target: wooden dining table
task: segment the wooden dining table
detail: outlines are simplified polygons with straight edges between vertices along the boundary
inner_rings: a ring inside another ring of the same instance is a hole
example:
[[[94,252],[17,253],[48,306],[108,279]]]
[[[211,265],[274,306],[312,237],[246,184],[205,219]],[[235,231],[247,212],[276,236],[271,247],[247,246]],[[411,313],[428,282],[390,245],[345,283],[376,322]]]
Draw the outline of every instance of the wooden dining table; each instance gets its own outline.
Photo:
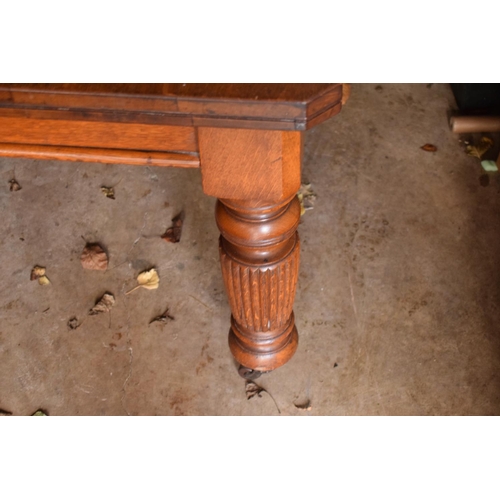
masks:
[[[299,237],[297,232],[301,211],[297,193],[300,187],[304,132],[338,114],[347,95],[347,87],[340,84],[165,84],[158,83],[69,84],[0,84],[0,156],[85,162],[127,164],[159,167],[200,168],[204,194],[217,198],[215,220],[220,231],[219,248],[222,273],[231,311],[229,346],[232,354],[240,365],[239,374],[249,379],[282,366],[293,356],[299,342],[293,311],[299,266]]]

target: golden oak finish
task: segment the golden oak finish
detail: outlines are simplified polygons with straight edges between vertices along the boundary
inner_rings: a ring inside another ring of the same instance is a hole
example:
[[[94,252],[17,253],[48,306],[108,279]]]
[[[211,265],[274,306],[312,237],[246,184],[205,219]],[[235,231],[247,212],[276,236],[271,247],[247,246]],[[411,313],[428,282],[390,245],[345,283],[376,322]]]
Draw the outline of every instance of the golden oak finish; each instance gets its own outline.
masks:
[[[30,145],[18,144],[0,143],[0,156],[9,157],[20,157],[34,159],[53,160],[87,162],[98,163],[138,165],[164,167],[199,168],[199,158],[196,154],[161,152],[154,152],[110,149],[102,149]]]
[[[300,168],[303,140],[301,132],[290,132],[259,130],[207,128],[201,126],[198,130],[203,189],[206,194],[220,198],[233,198],[262,201],[276,201],[296,193],[300,187]]]
[[[126,84],[0,84],[0,107],[22,109],[73,112],[75,119],[84,118],[86,114],[98,112],[102,114],[102,121],[116,121],[118,115],[127,114],[129,121],[137,120],[139,115],[157,119],[158,123],[168,118],[172,124],[199,126],[285,130],[306,130],[339,112],[341,108],[342,84]]]
[[[0,134],[1,142],[46,145],[138,150],[145,151],[170,151],[197,152],[197,146],[194,128],[188,127],[118,123],[107,123],[65,120],[36,119],[0,116]]]
[[[300,217],[300,205],[296,196],[274,205],[263,205],[257,208],[253,202],[219,200],[216,209],[216,219],[221,235],[219,247],[223,277],[232,313],[229,340],[230,349],[236,360],[246,367],[260,372],[273,370],[286,363],[293,355],[297,347],[298,336],[292,311],[298,275],[300,250],[297,229]]]
[[[300,186],[303,132],[338,113],[349,96],[350,87],[340,84],[0,84],[0,156],[176,167],[201,168],[204,194],[216,197],[216,221],[221,233],[219,245],[222,272],[232,314],[229,341],[232,354],[245,368],[239,374],[251,376],[283,366],[293,355],[299,343],[293,310],[299,266],[300,245],[297,231],[300,215],[300,206],[296,194]]]

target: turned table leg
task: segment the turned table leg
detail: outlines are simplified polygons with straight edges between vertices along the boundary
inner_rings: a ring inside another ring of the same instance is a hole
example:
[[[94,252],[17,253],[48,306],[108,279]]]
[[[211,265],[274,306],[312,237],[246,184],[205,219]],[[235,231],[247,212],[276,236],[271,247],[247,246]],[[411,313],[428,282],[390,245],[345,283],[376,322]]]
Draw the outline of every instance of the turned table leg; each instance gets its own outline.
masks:
[[[273,370],[285,364],[293,355],[297,347],[298,337],[292,309],[295,295],[299,265],[299,240],[297,231],[300,215],[300,206],[298,198],[294,196],[275,204],[266,204],[248,201],[218,200],[216,207],[216,220],[221,234],[219,246],[222,272],[232,314],[229,336],[229,346],[234,357],[242,366],[254,371],[263,372]]]
[[[300,185],[300,171],[302,148],[302,136],[300,132],[242,129],[223,129],[200,127],[198,131],[203,188],[205,193],[218,198],[216,206],[216,221],[221,233],[219,246],[223,278],[232,314],[228,345],[234,357],[242,366],[240,375],[250,378],[262,372],[274,370],[287,362],[297,349],[298,337],[292,309],[296,290],[299,262],[299,242],[297,230],[300,217],[300,205],[296,195]]]

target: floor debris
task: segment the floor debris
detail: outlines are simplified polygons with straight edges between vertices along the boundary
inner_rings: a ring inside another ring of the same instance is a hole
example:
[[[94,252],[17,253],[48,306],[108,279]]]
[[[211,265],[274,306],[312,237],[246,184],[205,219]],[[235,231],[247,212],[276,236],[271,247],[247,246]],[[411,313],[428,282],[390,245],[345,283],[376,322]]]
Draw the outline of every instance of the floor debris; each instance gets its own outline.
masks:
[[[80,325],[77,318],[75,317],[71,317],[68,322],[67,324],[70,330],[76,330]]]
[[[106,292],[96,303],[94,307],[89,310],[89,315],[96,315],[105,312],[109,312],[114,305],[115,304],[115,300],[114,296],[110,293]]]
[[[161,315],[154,318],[149,322],[149,326],[153,323],[157,322],[165,324],[175,319],[174,317],[170,315],[168,307]]]
[[[98,270],[105,271],[108,266],[108,257],[106,253],[100,245],[96,243],[88,243],[85,247],[81,255],[81,264],[84,269],[93,270]]]
[[[152,269],[143,272],[138,275],[137,279],[138,285],[132,289],[125,293],[127,295],[141,287],[150,290],[158,288],[160,279],[156,269],[152,268]]]
[[[10,180],[9,181],[10,187],[10,191],[13,192],[21,190],[22,188],[18,182],[14,178]]]
[[[172,226],[166,230],[166,232],[160,237],[168,242],[174,243],[178,243],[180,240],[182,231],[182,227],[184,218],[184,212],[182,211],[172,219]]]
[[[38,280],[39,285],[46,285],[50,284],[50,281],[46,275],[46,268],[41,266],[34,266],[34,267],[31,272],[30,276],[30,280],[32,281],[34,280]]]
[[[310,400],[309,399],[303,403],[295,403],[294,401],[294,406],[298,409],[307,411],[311,411],[312,408]]]
[[[434,145],[428,143],[422,146],[421,145],[421,149],[427,152],[435,152],[437,151],[437,147]]]
[[[113,187],[111,187],[101,186],[101,192],[108,198],[115,200],[115,192]]]
[[[468,155],[476,157],[481,160],[482,156],[493,146],[493,142],[490,138],[483,136],[476,145],[467,145],[466,151]]]
[[[302,183],[297,195],[301,206],[301,217],[308,210],[314,209],[314,202],[317,197],[316,193],[312,190],[311,183]]]
[[[245,389],[247,400],[249,400],[255,396],[262,397],[261,394],[263,392],[267,393],[273,401],[277,409],[279,414],[282,414],[273,396],[265,389],[254,382],[249,380],[247,380],[245,385]]]

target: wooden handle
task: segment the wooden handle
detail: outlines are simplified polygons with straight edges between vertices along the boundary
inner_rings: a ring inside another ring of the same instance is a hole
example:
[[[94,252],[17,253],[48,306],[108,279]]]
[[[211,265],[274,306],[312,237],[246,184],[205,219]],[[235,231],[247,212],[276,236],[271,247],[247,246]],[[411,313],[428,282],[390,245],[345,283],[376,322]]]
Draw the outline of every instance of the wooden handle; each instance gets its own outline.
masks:
[[[500,117],[484,116],[456,116],[458,117],[451,117],[450,124],[452,132],[460,134],[461,133],[475,133],[496,132],[500,132]]]

